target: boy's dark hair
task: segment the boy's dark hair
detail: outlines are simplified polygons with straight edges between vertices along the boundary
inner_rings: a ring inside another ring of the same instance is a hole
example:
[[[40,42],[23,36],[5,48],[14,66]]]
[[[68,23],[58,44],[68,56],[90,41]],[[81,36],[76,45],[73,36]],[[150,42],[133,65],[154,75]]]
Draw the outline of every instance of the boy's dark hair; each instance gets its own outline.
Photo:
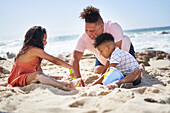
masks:
[[[24,41],[23,46],[20,51],[17,55],[16,58],[15,57],[15,61],[16,59],[17,58],[22,55],[26,53],[29,47],[30,46],[37,47],[43,49],[44,49],[43,38],[44,38],[44,34],[46,34],[46,29],[41,27],[42,26],[34,26],[32,27],[26,32]]]
[[[94,46],[95,48],[102,44],[102,43],[112,41],[114,44],[114,38],[111,34],[107,33],[103,33],[100,35],[96,38],[95,37]]]
[[[81,12],[80,17],[81,19],[85,19],[85,22],[88,23],[94,23],[98,22],[103,23],[103,20],[101,16],[100,17],[99,9],[96,8],[91,6],[87,6],[84,10],[83,8],[83,12]]]

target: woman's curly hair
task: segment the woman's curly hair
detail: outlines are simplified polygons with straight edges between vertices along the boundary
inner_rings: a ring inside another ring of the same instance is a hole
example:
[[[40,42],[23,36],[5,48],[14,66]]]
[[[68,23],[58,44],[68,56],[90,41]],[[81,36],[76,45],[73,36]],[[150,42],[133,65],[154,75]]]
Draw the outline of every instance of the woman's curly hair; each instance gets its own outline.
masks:
[[[101,16],[100,15],[99,9],[96,8],[91,6],[88,6],[83,10],[84,11],[80,13],[80,17],[81,19],[85,19],[85,22],[88,23],[95,23],[99,21],[103,23],[103,20]]]

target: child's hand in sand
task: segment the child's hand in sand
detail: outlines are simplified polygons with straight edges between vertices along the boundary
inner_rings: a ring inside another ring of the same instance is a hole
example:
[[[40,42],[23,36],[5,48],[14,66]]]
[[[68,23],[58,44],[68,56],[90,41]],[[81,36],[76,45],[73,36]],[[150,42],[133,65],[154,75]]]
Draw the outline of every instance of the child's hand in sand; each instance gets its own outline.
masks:
[[[75,79],[74,73],[70,73],[69,76],[70,77],[73,79]]]
[[[74,90],[77,86],[81,85],[81,78],[77,78],[79,79],[72,80],[72,82],[71,83],[67,83],[63,86],[65,87],[60,88],[67,91]]]
[[[75,76],[74,72],[70,69],[69,70],[69,77],[70,77],[74,80],[77,78],[79,77]]]
[[[82,83],[85,83],[81,81],[84,81],[80,78],[76,78],[78,79],[72,80],[73,85],[74,83],[74,88],[83,86],[84,84]]]

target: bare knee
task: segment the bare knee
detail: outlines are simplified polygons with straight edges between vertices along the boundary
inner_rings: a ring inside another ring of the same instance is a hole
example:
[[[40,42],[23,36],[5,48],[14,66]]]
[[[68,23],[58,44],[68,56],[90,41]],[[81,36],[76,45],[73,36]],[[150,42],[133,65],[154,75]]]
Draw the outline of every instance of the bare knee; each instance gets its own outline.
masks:
[[[39,80],[45,77],[47,77],[47,75],[46,75],[42,72],[41,71],[37,71],[35,74],[35,79],[39,81],[41,81]]]
[[[40,80],[38,79],[43,73],[39,71],[36,72],[32,73],[27,76],[26,79],[26,84],[30,84],[32,82],[38,82]]]
[[[101,74],[104,68],[104,66],[99,65],[101,66],[96,66],[94,70],[94,73],[97,74]]]
[[[36,74],[34,75],[38,76],[43,74],[43,72],[39,71],[38,71],[34,73]]]

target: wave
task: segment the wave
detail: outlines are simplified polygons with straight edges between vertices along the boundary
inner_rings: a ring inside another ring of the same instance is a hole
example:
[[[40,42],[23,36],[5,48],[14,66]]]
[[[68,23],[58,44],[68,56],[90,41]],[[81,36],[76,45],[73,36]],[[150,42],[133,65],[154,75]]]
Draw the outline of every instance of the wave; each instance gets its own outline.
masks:
[[[140,52],[150,49],[155,50],[161,50],[170,53],[170,31],[170,26],[168,27],[150,28],[144,29],[130,30],[123,32],[128,36],[129,36],[134,46],[135,51]],[[74,49],[77,41],[78,35],[71,35],[67,36],[63,36],[49,37],[47,40],[47,44],[45,48],[45,51],[50,54],[55,56],[60,54],[62,55],[66,55],[71,53]],[[6,53],[8,52],[17,54],[21,48],[23,43],[23,40],[1,40],[0,43],[0,57],[4,57],[7,58]]]
[[[166,27],[161,27],[147,28],[139,29],[125,30],[124,32],[128,33],[129,32],[150,32],[159,31],[163,31],[170,30],[170,26],[164,26]]]
[[[71,35],[69,36],[61,36],[51,37],[49,41],[53,42],[60,41],[73,40],[77,39],[78,35]]]

